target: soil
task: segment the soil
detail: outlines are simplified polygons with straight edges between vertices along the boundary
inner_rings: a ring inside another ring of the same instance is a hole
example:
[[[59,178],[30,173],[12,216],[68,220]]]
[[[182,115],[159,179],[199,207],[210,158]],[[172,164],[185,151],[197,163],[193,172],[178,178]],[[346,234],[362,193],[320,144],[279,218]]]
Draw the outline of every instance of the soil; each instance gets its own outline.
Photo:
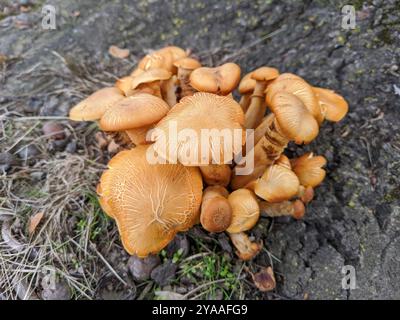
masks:
[[[400,93],[400,1],[356,1],[356,29],[347,30],[342,28],[341,8],[347,1],[224,1],[202,3],[193,1],[108,1],[104,0],[72,1],[51,0],[45,2],[57,7],[56,30],[44,30],[41,25],[41,1],[30,2],[27,12],[9,1],[0,1],[0,54],[6,57],[0,68],[0,120],[29,116],[66,116],[70,107],[93,90],[112,83],[116,78],[129,73],[139,58],[151,50],[172,44],[191,49],[205,64],[216,65],[224,61],[233,61],[241,65],[244,73],[262,65],[274,66],[283,72],[294,72],[314,85],[333,89],[343,95],[349,103],[350,109],[345,119],[337,124],[324,123],[317,141],[303,147],[290,146],[287,154],[294,155],[310,151],[323,155],[328,159],[326,180],[316,191],[316,199],[308,206],[305,218],[299,221],[283,218],[262,221],[253,231],[253,237],[263,238],[266,250],[246,266],[255,272],[258,267],[273,264],[278,287],[272,293],[259,293],[247,275],[243,281],[244,295],[232,295],[237,298],[258,299],[400,299]],[[218,250],[225,252],[235,272],[235,265],[242,265],[229,250],[229,242],[222,236],[207,235],[198,227],[189,233],[191,255]],[[356,289],[344,289],[342,285],[342,267],[351,265],[355,268]],[[118,254],[109,255],[109,261],[116,268],[127,268],[128,257],[117,244]],[[122,60],[111,57],[107,51],[111,45],[129,49],[130,57]],[[163,289],[186,294],[193,285],[190,278]],[[137,292],[153,292],[152,281],[138,285]],[[72,153],[85,149],[84,142],[70,146]],[[66,147],[53,142],[52,157]],[[9,146],[0,141],[1,152],[8,152]],[[164,264],[170,266],[170,257],[164,256]],[[115,233],[113,222],[107,227]],[[93,291],[84,298],[96,297]],[[163,279],[157,279],[158,283],[170,282]],[[4,204],[6,195],[0,194]],[[197,239],[204,239],[200,247]]]

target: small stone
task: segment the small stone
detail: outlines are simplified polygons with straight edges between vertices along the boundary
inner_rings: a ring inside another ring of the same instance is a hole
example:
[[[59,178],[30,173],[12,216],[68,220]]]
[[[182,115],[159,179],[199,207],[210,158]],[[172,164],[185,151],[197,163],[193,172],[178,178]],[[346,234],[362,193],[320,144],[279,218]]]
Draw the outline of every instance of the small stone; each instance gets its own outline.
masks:
[[[184,234],[177,234],[174,239],[170,242],[166,248],[167,255],[169,258],[173,258],[174,254],[178,252],[180,250],[179,258],[185,258],[189,254],[190,248],[190,244],[188,239],[186,235]]]
[[[71,298],[71,293],[69,288],[66,282],[62,281],[58,281],[51,285],[43,285],[43,280],[41,285],[45,288],[42,291],[42,296],[43,300],[70,300]]]
[[[64,140],[55,140],[51,141],[49,147],[49,151],[63,151],[65,148],[68,142],[65,138]]]
[[[128,261],[128,266],[129,270],[133,277],[135,281],[144,281],[149,279],[151,274],[152,270],[156,267],[161,263],[161,261],[158,255],[149,255],[148,257],[144,258],[140,258],[136,256],[131,256]]]
[[[39,113],[40,106],[42,105],[42,101],[39,99],[35,97],[31,97],[28,102],[23,108],[25,112],[30,113]]]
[[[32,144],[30,144],[21,148],[19,152],[18,151],[18,156],[24,161],[35,158],[36,157],[40,154],[40,152],[36,146]]]
[[[42,128],[43,134],[52,139],[59,140],[61,140],[65,138],[64,128],[62,124],[56,122],[50,121],[44,124]]]
[[[151,277],[158,285],[163,286],[168,285],[174,278],[177,270],[177,266],[176,264],[169,261],[161,265],[160,265],[154,269],[151,273]]]
[[[76,141],[72,141],[68,143],[65,149],[65,151],[72,154],[76,152],[77,146]]]
[[[4,152],[0,153],[0,173],[2,173],[6,172],[11,169],[11,167],[17,163],[16,159],[15,159],[14,155],[8,152]]]

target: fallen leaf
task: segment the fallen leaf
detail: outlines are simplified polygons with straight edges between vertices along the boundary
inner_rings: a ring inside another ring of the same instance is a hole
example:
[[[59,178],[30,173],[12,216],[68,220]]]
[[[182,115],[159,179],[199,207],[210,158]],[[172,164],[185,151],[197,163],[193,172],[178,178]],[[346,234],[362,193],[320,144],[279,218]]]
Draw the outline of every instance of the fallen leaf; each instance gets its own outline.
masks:
[[[251,274],[255,285],[260,291],[265,292],[273,290],[276,286],[276,281],[274,276],[273,269],[270,267],[266,267],[268,268],[263,268],[262,270],[255,274]]]
[[[109,54],[116,58],[124,59],[128,57],[130,53],[131,52],[127,49],[122,49],[116,46],[112,45],[109,49]]]
[[[31,236],[35,231],[37,227],[41,221],[44,215],[44,212],[38,212],[37,214],[33,215],[30,219],[28,231]]]

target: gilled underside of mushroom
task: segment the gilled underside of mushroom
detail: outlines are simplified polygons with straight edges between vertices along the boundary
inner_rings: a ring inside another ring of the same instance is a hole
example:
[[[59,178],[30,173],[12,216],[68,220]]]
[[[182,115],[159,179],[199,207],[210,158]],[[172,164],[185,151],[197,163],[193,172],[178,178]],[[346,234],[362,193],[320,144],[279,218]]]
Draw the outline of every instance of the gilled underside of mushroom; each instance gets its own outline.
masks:
[[[184,232],[198,222],[209,232],[227,232],[236,250],[238,257],[244,260],[252,259],[263,247],[258,241],[251,241],[248,234],[257,223],[260,216],[271,218],[290,216],[298,220],[304,216],[307,204],[314,198],[315,189],[325,178],[326,158],[309,153],[290,160],[283,154],[290,141],[300,145],[309,143],[316,138],[324,119],[335,122],[341,120],[348,111],[347,102],[333,90],[314,87],[298,76],[287,73],[280,74],[277,69],[269,67],[256,68],[241,79],[241,68],[235,63],[204,67],[186,51],[178,47],[170,46],[152,52],[144,57],[130,74],[119,79],[114,87],[99,90],[71,109],[70,118],[76,121],[99,121],[100,126],[108,135],[109,143],[114,142],[116,154],[110,161],[108,170],[104,172],[98,190],[101,205],[105,212],[116,220],[124,247],[130,253],[144,257],[151,253],[157,253],[169,243],[177,232]],[[240,145],[245,156],[253,156],[254,170],[242,176],[239,169],[245,167],[246,163],[235,163],[236,157],[231,150],[229,155],[221,146],[210,144],[212,154],[227,155],[232,163],[210,161],[206,163],[187,164],[183,162],[184,154],[194,146],[190,141],[179,142],[175,156],[162,151],[162,147],[174,145],[170,140],[160,141],[160,134],[154,134],[147,138],[150,129],[159,129],[168,136],[168,126],[174,122],[180,129],[191,129],[198,133],[204,129],[254,130],[254,145],[243,145],[244,139]],[[150,150],[163,157],[167,164],[150,164],[145,162],[145,153]],[[235,100],[233,93],[236,88],[242,96],[240,102]]]

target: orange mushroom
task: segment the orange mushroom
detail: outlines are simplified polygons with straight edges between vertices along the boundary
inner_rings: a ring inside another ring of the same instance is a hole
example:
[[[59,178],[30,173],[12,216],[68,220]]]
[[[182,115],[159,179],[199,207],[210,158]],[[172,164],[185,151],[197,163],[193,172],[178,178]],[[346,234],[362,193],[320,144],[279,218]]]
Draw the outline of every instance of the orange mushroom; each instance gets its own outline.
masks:
[[[251,97],[251,101],[245,116],[245,127],[250,129],[258,126],[262,120],[265,114],[266,108],[265,101],[264,103],[265,96],[264,92],[266,88],[268,83],[279,76],[279,72],[277,69],[268,67],[260,67],[252,72],[250,77],[256,81],[255,87]]]
[[[100,119],[107,109],[114,105],[117,102],[123,99],[125,97],[122,93],[118,88],[112,87],[109,87],[98,90],[85,99],[80,102],[71,109],[69,115],[70,119],[76,121],[91,121]]]
[[[336,93],[332,90],[327,89],[323,88],[313,87],[313,91],[317,98],[323,115],[326,120],[330,121],[337,122],[341,120],[347,114],[348,110],[348,104],[344,98]]]
[[[255,185],[254,190],[257,196],[271,203],[281,202],[289,199],[293,197],[297,194],[300,185],[299,180],[296,175],[293,171],[281,165],[276,164],[267,168],[265,172]]]
[[[197,221],[202,197],[202,182],[199,170],[195,167],[185,167],[179,164],[154,165],[148,163],[146,155],[148,146],[139,146],[133,149],[120,152],[110,160],[108,165],[109,169],[103,173],[97,190],[99,194],[101,206],[108,215],[115,219],[118,227],[123,245],[129,254],[144,257],[152,253],[157,253],[167,245],[174,237],[177,232],[188,230]]]
[[[230,181],[231,175],[231,169],[229,165],[225,164],[208,164],[210,165],[203,166],[199,166],[203,179],[206,184],[210,186],[217,185],[224,186],[224,187],[228,186]]]
[[[237,86],[240,80],[240,68],[237,64],[233,63],[227,63],[220,66],[214,68],[204,67],[198,68],[191,73],[190,78],[190,85],[198,91],[218,94],[221,95],[227,95],[231,93]]]
[[[230,98],[208,93],[195,93],[194,95],[185,97],[176,105],[169,112],[156,126],[151,138],[151,140],[155,142],[152,147],[157,155],[161,158],[173,163],[177,160],[183,164],[196,166],[210,164],[221,164],[228,163],[233,159],[235,150],[240,150],[243,143],[242,137],[235,139],[238,132],[242,135],[243,131],[242,126],[244,120],[244,116],[239,104]],[[230,149],[226,143],[221,143],[221,136],[231,139],[232,143]],[[171,126],[175,126],[175,130],[171,130]],[[211,113],[214,117],[209,117]]]
[[[247,189],[239,189],[229,194],[228,200],[231,206],[233,211],[232,218],[232,222],[227,231],[230,233],[237,233],[249,230],[254,227],[258,220],[260,215],[259,205],[253,192]]]
[[[310,186],[314,188],[320,184],[324,180],[326,173],[322,167],[326,165],[326,159],[322,156],[314,156],[311,152],[305,154],[298,158],[291,160],[293,170],[298,177],[301,184],[306,187]]]
[[[221,186],[210,186],[205,189],[203,193],[202,206],[201,204],[200,222],[204,229],[210,232],[222,232],[226,230],[230,225],[232,220],[232,209],[227,199],[229,193],[226,189]]]
[[[259,203],[261,215],[269,217],[290,216],[296,219],[300,219],[304,216],[305,212],[305,207],[302,201],[298,200],[290,201],[286,200],[281,202],[276,203],[272,203],[265,201],[260,201]]]
[[[262,243],[258,243],[250,241],[250,240],[246,233],[242,232],[238,232],[240,233],[229,233],[229,236],[232,242],[236,249],[236,253],[241,260],[247,261],[252,259],[261,251],[262,247]]]
[[[251,100],[251,95],[253,92],[255,88],[256,84],[256,80],[252,79],[251,77],[252,73],[247,73],[242,79],[239,84],[238,90],[241,95],[242,95],[241,99],[239,103],[241,106],[243,110],[243,112],[246,112],[250,104]]]
[[[178,68],[177,75],[177,80],[178,80],[181,92],[180,93],[180,98],[192,95],[197,91],[191,87],[190,82],[190,76],[193,71],[194,70],[200,68],[201,66],[200,62],[198,60],[191,58],[185,57],[174,62],[174,65]]]

